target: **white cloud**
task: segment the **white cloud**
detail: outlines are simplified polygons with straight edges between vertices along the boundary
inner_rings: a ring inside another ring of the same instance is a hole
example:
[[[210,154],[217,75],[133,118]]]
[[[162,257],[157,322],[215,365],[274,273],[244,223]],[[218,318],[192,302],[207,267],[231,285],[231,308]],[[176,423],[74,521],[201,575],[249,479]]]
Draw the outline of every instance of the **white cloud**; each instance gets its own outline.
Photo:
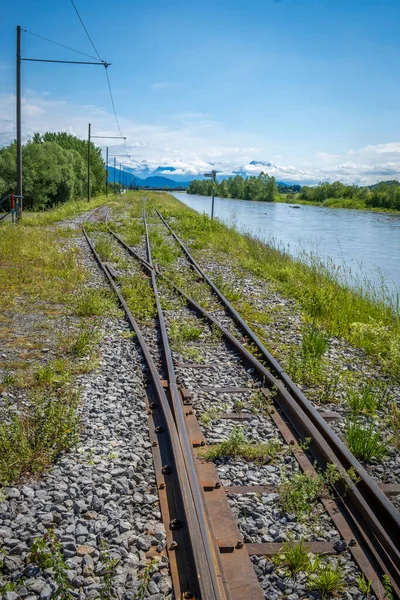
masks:
[[[151,125],[120,117],[120,124],[127,141],[128,152],[133,158],[124,162],[144,170],[154,170],[160,166],[159,174],[172,174],[166,167],[173,167],[175,175],[192,177],[203,173],[212,166],[225,176],[237,172],[256,175],[263,170],[274,176],[279,180],[306,183],[340,180],[347,183],[370,184],[383,179],[400,178],[400,142],[376,144],[332,154],[322,151],[313,156],[286,164],[282,150],[276,155],[277,148],[257,133],[235,130],[213,120],[210,115],[201,113],[180,113],[158,125]],[[113,116],[101,107],[93,105],[78,105],[65,101],[52,100],[46,95],[38,97],[31,93],[23,100],[23,137],[26,141],[34,132],[55,131],[65,131],[86,139],[89,120],[92,124],[92,132],[96,135],[117,135]],[[0,145],[10,143],[15,137],[15,97],[11,94],[0,94]],[[109,140],[110,153],[125,153],[123,140]],[[268,162],[268,166],[250,164],[256,160]],[[107,140],[95,139],[99,146],[105,147]]]

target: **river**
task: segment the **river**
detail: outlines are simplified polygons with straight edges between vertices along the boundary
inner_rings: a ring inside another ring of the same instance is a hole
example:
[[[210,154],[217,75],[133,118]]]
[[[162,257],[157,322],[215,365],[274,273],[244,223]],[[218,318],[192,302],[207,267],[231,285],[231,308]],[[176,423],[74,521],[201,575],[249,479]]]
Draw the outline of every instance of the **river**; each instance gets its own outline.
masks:
[[[311,253],[336,266],[340,266],[350,282],[359,279],[366,279],[379,287],[384,283],[393,296],[400,294],[400,215],[356,210],[327,208],[312,206],[283,204],[231,199],[215,198],[215,216],[228,225],[234,225],[238,230],[249,233],[263,241],[273,243],[287,250],[294,256],[305,256]],[[211,197],[174,193],[175,197],[200,213],[211,213]]]

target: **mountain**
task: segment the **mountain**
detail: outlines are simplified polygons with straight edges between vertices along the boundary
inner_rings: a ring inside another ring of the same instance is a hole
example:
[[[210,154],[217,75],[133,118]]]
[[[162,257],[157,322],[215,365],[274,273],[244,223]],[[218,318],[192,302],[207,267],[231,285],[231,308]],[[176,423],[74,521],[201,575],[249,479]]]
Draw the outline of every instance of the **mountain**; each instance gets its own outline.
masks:
[[[119,169],[115,169],[115,178],[117,183],[123,180],[125,185],[129,187],[131,185],[140,187],[163,188],[177,188],[186,187],[189,185],[189,181],[178,182],[172,179],[160,176],[153,176],[143,179],[131,173],[131,169],[124,169],[124,173]],[[108,179],[111,184],[113,184],[114,178],[114,168],[109,166],[109,175]]]

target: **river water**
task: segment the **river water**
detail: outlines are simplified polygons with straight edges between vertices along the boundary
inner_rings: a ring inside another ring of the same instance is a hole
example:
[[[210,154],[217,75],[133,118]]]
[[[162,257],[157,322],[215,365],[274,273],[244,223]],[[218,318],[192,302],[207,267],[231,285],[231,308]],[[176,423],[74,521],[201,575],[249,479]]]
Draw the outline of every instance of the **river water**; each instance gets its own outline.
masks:
[[[312,206],[296,205],[216,198],[214,215],[228,225],[234,225],[238,230],[249,233],[263,241],[272,242],[288,251],[293,255],[305,257],[311,253],[336,266],[340,266],[339,272],[345,272],[348,280],[366,279],[381,288],[383,282],[393,296],[400,293],[400,214],[379,213],[356,210],[327,208]],[[211,198],[208,197],[175,192],[174,196],[200,213],[211,213]]]

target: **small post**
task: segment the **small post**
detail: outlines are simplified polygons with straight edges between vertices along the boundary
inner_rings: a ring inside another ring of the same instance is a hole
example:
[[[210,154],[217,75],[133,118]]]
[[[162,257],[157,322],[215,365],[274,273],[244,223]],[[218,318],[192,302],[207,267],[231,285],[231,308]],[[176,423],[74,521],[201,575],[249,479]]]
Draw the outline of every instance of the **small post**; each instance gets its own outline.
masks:
[[[114,196],[116,193],[116,157],[114,157]]]
[[[106,187],[106,197],[108,197],[108,150],[109,150],[107,146],[106,149],[106,183],[105,181]]]
[[[211,216],[211,220],[213,220],[214,216],[214,208],[215,190],[215,186],[216,172],[214,169],[212,172],[212,205]]]
[[[17,26],[16,31],[17,35],[16,44],[16,129],[17,159],[17,195],[22,197],[22,140],[21,117],[21,26]]]
[[[12,219],[12,223],[15,224],[15,203],[14,194],[12,191],[10,199],[11,211]]]
[[[91,147],[91,125],[89,122],[88,129],[88,157],[87,161],[88,167],[88,173],[87,182],[88,180],[87,187],[87,201],[90,202],[90,177],[91,157],[91,151],[90,153]]]

